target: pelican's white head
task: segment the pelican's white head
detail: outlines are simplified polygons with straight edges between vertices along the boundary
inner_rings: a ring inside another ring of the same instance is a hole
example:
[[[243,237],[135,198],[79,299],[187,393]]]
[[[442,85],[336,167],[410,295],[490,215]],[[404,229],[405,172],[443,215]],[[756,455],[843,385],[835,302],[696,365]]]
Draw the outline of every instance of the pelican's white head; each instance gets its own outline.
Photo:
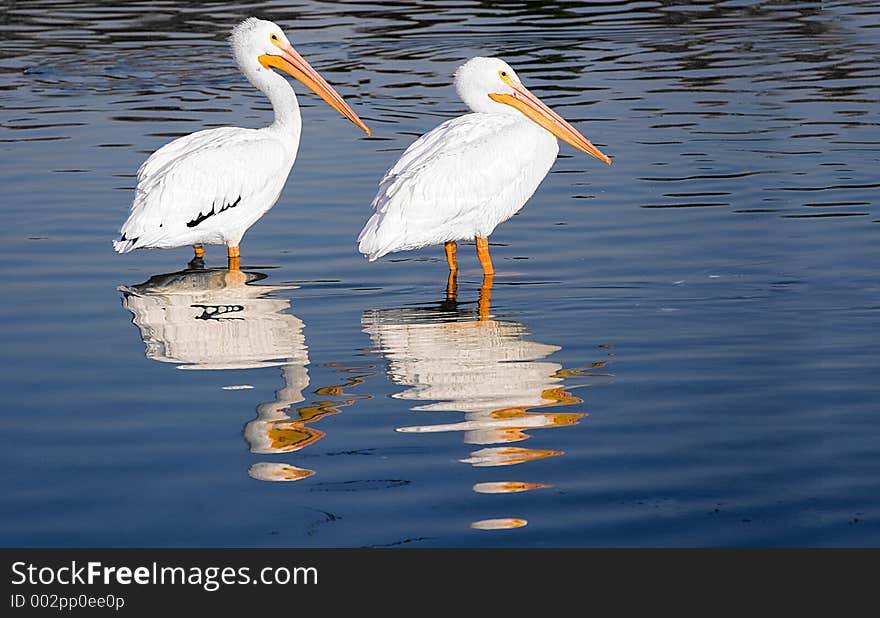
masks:
[[[278,25],[270,21],[251,17],[238,24],[232,31],[230,41],[235,59],[243,74],[257,87],[262,89],[274,80],[272,68],[282,70],[297,79],[321,97],[324,101],[358,126],[369,135],[370,130],[336,92],[302,57],[293,47],[285,34]]]
[[[459,67],[455,74],[455,87],[460,97],[473,112],[500,114],[521,114],[569,144],[609,164],[612,160],[605,155],[574,128],[527,89],[523,85],[515,72],[506,62],[498,58],[476,57],[469,60]]]
[[[270,70],[261,65],[258,57],[269,54],[279,54],[283,46],[293,47],[284,32],[278,25],[271,21],[250,17],[234,27],[229,38],[235,60],[242,72],[247,75],[249,71],[265,71]]]
[[[513,90],[511,83],[521,83],[515,72],[507,63],[500,59],[489,57],[474,57],[463,64],[455,72],[455,87],[459,96],[473,112],[515,114],[519,113],[512,107],[497,102],[488,97],[489,93],[512,94]]]

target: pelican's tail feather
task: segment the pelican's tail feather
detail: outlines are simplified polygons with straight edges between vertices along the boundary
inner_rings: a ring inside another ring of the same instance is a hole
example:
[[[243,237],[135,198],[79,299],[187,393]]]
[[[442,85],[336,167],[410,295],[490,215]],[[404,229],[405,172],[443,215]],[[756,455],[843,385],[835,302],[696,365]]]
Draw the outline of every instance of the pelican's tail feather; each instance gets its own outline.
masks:
[[[138,239],[139,238],[127,239],[124,234],[120,240],[114,240],[113,243],[114,250],[118,253],[127,253],[133,250]]]

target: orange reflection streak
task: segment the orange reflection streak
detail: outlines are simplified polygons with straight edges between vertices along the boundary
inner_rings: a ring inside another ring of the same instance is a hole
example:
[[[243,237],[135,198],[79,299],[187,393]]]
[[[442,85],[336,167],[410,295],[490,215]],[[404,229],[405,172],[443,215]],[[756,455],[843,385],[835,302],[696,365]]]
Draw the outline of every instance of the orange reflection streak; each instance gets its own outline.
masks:
[[[508,481],[502,482],[490,482],[478,483],[473,486],[473,491],[477,493],[491,494],[498,493],[517,493],[527,491],[552,487],[551,485],[536,483],[532,483]]]
[[[244,432],[245,438],[249,444],[251,452],[271,454],[295,452],[311,445],[325,437],[325,433],[308,425],[327,417],[341,412],[340,408],[346,407],[371,396],[352,396],[345,392],[346,388],[362,384],[366,378],[376,373],[367,371],[347,378],[340,384],[333,384],[316,389],[315,394],[333,397],[347,396],[349,398],[336,401],[330,400],[319,400],[296,408],[296,417],[288,416],[287,412],[293,403],[280,398],[269,404],[264,404],[258,407],[258,418],[248,423]],[[298,480],[313,475],[315,471],[298,468],[285,464],[255,464],[249,471],[249,475],[260,480],[275,481],[287,481]],[[344,373],[351,372],[351,368],[340,368],[337,372]]]
[[[315,393],[320,395],[335,396],[339,396],[346,394],[343,389],[363,384],[366,378],[376,374],[372,372],[362,375],[357,375],[348,379],[342,384],[323,387],[316,390]],[[366,399],[371,398],[371,395],[365,395],[357,398]]]
[[[268,453],[285,453],[297,451],[323,438],[325,434],[318,430],[305,427],[304,421],[284,420],[270,421],[265,429],[265,434],[269,445],[258,450],[251,448],[251,452]]]
[[[261,462],[251,465],[248,471],[248,475],[252,478],[265,481],[284,482],[296,481],[314,474],[314,471],[295,467],[287,464]]]
[[[564,378],[581,377],[613,377],[615,374],[596,372],[594,370],[606,367],[610,361],[598,361],[593,363],[588,367],[562,369],[556,373],[554,377]],[[597,347],[604,349],[612,349],[613,346],[606,344],[601,344]],[[614,359],[614,351],[610,351],[607,356],[611,359]]]
[[[469,458],[458,460],[463,463],[468,463],[476,467],[483,467],[515,465],[549,457],[563,455],[565,451],[544,450],[515,447],[491,447],[472,452]]]
[[[524,440],[530,437],[526,430],[539,428],[568,426],[576,424],[587,413],[565,413],[529,412],[528,410],[555,406],[579,404],[584,400],[575,396],[559,387],[542,390],[540,398],[546,402],[530,407],[514,407],[502,408],[485,412],[475,412],[467,413],[465,422],[423,426],[403,427],[396,430],[402,433],[429,433],[449,431],[465,431],[465,442],[486,444],[497,443],[508,443]]]
[[[516,518],[502,518],[498,519],[491,519],[476,521],[471,524],[471,528],[481,530],[491,530],[510,529],[522,527],[527,525],[527,520]]]

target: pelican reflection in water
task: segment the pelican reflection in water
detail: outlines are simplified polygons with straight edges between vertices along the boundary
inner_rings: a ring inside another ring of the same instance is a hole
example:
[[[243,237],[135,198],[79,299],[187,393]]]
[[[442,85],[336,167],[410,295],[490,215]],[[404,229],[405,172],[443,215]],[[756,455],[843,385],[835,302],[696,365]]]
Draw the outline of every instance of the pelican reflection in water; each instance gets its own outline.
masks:
[[[299,408],[292,418],[290,412],[293,405],[304,401],[303,391],[309,384],[309,358],[301,320],[288,312],[290,300],[275,293],[293,288],[289,286],[253,285],[264,278],[265,274],[235,270],[190,268],[183,271],[155,276],[140,285],[118,287],[123,295],[123,304],[134,316],[133,323],[139,328],[147,357],[157,361],[177,364],[179,369],[196,370],[246,369],[275,366],[280,367],[283,383],[272,401],[257,405],[257,418],[246,424],[243,434],[252,452],[260,454],[291,453],[320,440],[325,434],[309,425],[353,401],[318,401]],[[252,464],[248,472],[252,478],[270,481],[292,481],[311,476],[315,472],[276,461]],[[333,396],[343,394],[341,385],[331,387]],[[319,389],[319,393],[327,394],[327,389]]]
[[[395,384],[407,387],[393,397],[413,401],[413,411],[458,411],[465,415],[460,422],[410,425],[396,430],[403,433],[460,432],[465,444],[480,446],[461,461],[476,467],[508,466],[564,454],[558,450],[531,449],[512,445],[530,437],[527,432],[535,429],[570,426],[586,415],[579,412],[558,412],[552,407],[582,403],[580,399],[563,390],[563,376],[568,375],[558,363],[546,359],[561,347],[529,340],[526,326],[516,321],[492,319],[489,312],[490,281],[484,283],[477,308],[465,307],[452,298],[435,306],[415,308],[372,310],[363,313],[363,330],[370,336],[374,349],[386,359],[389,378]],[[482,494],[521,492],[545,488],[546,484],[504,479],[477,483],[472,489]],[[475,521],[471,526],[478,529],[512,528],[527,525],[520,517]]]

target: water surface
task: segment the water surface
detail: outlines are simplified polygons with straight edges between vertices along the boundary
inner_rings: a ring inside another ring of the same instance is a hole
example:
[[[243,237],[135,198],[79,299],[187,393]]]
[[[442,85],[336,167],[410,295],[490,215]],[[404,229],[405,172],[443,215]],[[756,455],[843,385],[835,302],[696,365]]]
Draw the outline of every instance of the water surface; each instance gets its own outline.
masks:
[[[876,546],[880,541],[880,349],[880,298],[878,72],[880,12],[871,2],[549,3],[418,2],[96,3],[46,0],[0,8],[0,180],[4,193],[0,249],[5,285],[0,316],[3,349],[0,542],[8,546]],[[533,90],[615,160],[610,168],[563,144],[558,162],[526,207],[491,236],[497,276],[487,290],[471,245],[461,245],[458,297],[446,299],[446,267],[440,247],[393,255],[370,265],[354,244],[381,176],[415,137],[463,111],[450,80],[460,62],[477,54],[503,56]],[[110,242],[128,212],[137,168],[148,154],[174,137],[217,125],[262,126],[272,121],[269,104],[238,75],[224,41],[233,24],[251,14],[273,19],[374,130],[370,139],[297,84],[305,122],[299,157],[278,205],[243,238],[242,273],[228,273],[222,249],[209,246],[205,268],[188,268],[189,249],[114,255]]]

